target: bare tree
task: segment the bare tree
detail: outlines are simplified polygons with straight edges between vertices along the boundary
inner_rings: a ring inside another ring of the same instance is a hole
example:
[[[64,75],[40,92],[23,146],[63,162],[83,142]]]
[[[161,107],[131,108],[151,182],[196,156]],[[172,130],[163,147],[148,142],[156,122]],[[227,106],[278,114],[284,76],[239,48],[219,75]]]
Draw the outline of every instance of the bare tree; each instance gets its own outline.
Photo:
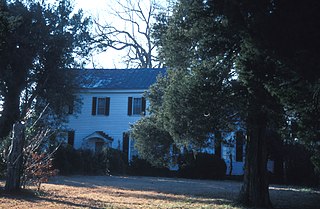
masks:
[[[128,68],[145,68],[160,67],[161,63],[157,57],[156,49],[151,36],[152,29],[152,25],[155,21],[155,16],[161,8],[154,0],[150,1],[139,0],[135,1],[127,0],[116,0],[112,1],[117,5],[112,5],[111,13],[114,18],[111,19],[115,22],[111,22],[109,18],[107,22],[101,23],[98,18],[95,20],[96,26],[96,33],[95,42],[98,49],[102,52],[111,48],[120,51],[125,51],[126,55],[123,57],[123,61]]]

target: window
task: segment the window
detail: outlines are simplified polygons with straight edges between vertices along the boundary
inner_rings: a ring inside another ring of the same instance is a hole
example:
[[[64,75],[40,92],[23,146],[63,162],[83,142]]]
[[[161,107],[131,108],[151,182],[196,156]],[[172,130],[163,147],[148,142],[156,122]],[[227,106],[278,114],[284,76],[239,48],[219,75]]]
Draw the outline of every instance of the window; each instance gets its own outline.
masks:
[[[146,101],[144,97],[137,98],[129,97],[128,100],[128,115],[141,115],[141,114],[145,115],[146,105]]]
[[[68,142],[67,140],[68,145],[71,145],[73,148],[74,144],[74,140],[75,132],[73,131],[68,131],[68,140],[67,138]]]
[[[244,135],[242,131],[238,131],[237,133],[236,131],[236,161],[238,162],[242,162],[243,160],[243,151],[244,139]]]
[[[133,101],[133,114],[136,115],[141,113],[142,111],[142,98],[134,98]]]
[[[92,115],[109,115],[110,107],[110,99],[109,97],[101,98],[93,97],[92,100]]]
[[[105,114],[106,106],[106,99],[104,98],[98,98],[97,113],[99,115],[103,115]]]

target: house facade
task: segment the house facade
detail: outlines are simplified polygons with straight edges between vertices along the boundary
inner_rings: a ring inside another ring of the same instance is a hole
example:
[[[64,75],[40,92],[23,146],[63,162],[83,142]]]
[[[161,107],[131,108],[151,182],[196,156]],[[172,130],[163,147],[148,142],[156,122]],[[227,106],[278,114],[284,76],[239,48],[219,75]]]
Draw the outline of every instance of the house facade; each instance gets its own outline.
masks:
[[[151,85],[156,82],[157,76],[166,73],[165,69],[159,68],[155,69],[93,69],[75,70],[75,75],[81,87],[77,93],[77,97],[82,103],[81,108],[77,112],[70,114],[67,126],[68,133],[66,142],[76,149],[90,149],[97,152],[105,147],[109,147],[121,150],[128,155],[128,161],[130,161],[134,155],[138,154],[134,147],[134,141],[130,136],[130,126],[141,118],[148,114],[147,109],[149,104],[143,96],[144,92],[148,90]],[[212,140],[212,144],[203,151],[219,155],[225,160],[227,167],[227,174],[238,175],[243,175],[244,159],[244,135],[239,135],[240,131],[229,133],[223,133],[220,138],[229,143],[217,143]]]
[[[146,114],[148,103],[142,95],[148,89],[151,84],[155,83],[158,75],[165,73],[165,69],[159,68],[157,69],[95,69],[75,70],[75,76],[81,87],[76,95],[82,104],[80,110],[69,116],[69,121],[67,125],[68,134],[67,138],[67,142],[76,149],[90,149],[94,151],[98,151],[105,147],[109,147],[119,149],[128,154],[129,160],[137,153],[133,148],[133,140],[129,137],[130,125],[134,123]]]

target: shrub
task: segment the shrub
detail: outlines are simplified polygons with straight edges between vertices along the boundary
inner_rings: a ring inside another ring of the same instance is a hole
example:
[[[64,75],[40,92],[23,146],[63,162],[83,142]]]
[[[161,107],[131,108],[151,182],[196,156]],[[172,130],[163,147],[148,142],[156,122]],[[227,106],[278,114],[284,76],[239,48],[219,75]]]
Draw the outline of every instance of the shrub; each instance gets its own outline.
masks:
[[[226,165],[224,160],[214,155],[209,154],[205,153],[199,153],[195,156],[191,153],[186,153],[179,156],[178,165],[179,163],[179,168],[178,173],[179,177],[187,178],[206,179],[224,179],[226,174]]]
[[[124,153],[118,150],[110,148],[104,149],[100,152],[96,153],[90,150],[76,150],[70,146],[61,146],[57,151],[54,158],[53,165],[55,169],[58,169],[61,175],[71,175],[75,174],[94,175],[124,174],[127,166],[125,162],[125,157]]]
[[[288,145],[285,145],[285,163],[286,177],[285,182],[290,184],[311,185],[317,185],[318,183],[318,178],[315,171],[315,167],[311,160],[311,154],[303,145],[297,144],[292,144]]]
[[[128,174],[132,175],[145,176],[154,176],[171,177],[175,176],[175,172],[174,171],[170,171],[169,169],[164,167],[160,168],[154,166],[150,164],[147,160],[139,158],[140,157],[134,156],[131,162],[130,163],[128,170]]]
[[[49,178],[56,175],[57,174],[57,170],[53,169],[52,166],[52,160],[51,156],[46,153],[42,153],[40,154],[36,152],[32,152],[27,157],[27,158],[24,163],[24,167],[23,174],[21,179],[22,181],[22,187],[25,188],[28,183],[31,183],[37,186],[37,191],[40,191],[41,184],[47,182],[48,182]]]

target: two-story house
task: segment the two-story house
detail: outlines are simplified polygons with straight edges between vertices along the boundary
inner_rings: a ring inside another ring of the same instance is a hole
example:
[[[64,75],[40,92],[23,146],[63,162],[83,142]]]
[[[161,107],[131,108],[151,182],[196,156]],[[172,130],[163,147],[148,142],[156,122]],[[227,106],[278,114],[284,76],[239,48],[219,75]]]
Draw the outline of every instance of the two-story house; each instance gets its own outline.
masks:
[[[165,69],[161,68],[156,69],[93,69],[75,70],[75,75],[80,87],[77,97],[81,100],[82,105],[79,113],[70,115],[67,126],[68,130],[68,144],[72,145],[75,149],[83,148],[98,151],[105,147],[110,147],[122,150],[128,154],[130,160],[132,155],[136,154],[133,148],[133,142],[129,134],[130,124],[134,123],[145,115],[148,103],[142,95],[148,89],[150,85],[156,82],[156,79],[159,74],[165,74]]]

